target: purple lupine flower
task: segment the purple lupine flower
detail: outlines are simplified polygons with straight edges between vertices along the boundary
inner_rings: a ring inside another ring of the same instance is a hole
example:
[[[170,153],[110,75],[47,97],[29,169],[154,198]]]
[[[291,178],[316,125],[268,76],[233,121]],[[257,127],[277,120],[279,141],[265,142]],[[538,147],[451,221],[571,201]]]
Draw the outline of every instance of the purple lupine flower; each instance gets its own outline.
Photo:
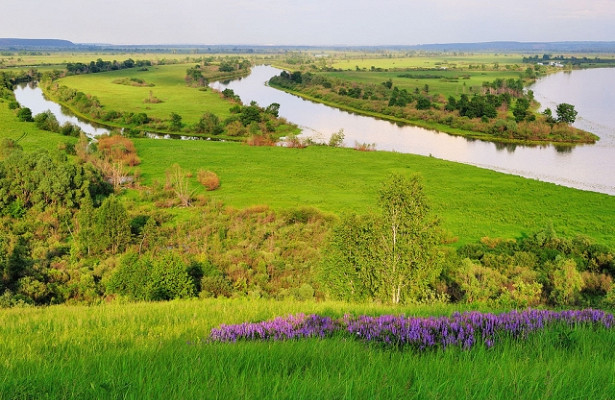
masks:
[[[374,317],[364,315],[356,317],[345,315],[342,319],[334,320],[329,317],[299,314],[256,323],[246,323],[235,325],[223,325],[211,331],[210,340],[221,342],[235,342],[239,340],[284,340],[310,337],[325,338],[337,332],[341,332],[369,343],[380,343],[386,346],[406,346],[419,350],[457,346],[467,350],[481,342],[488,348],[493,347],[500,336],[507,336],[517,339],[525,339],[532,333],[549,327],[559,322],[571,326],[581,325],[602,327],[611,330],[615,325],[615,316],[604,311],[591,309],[581,310],[554,311],[529,309],[521,312],[515,310],[497,315],[489,313],[472,312],[454,313],[449,317],[429,317],[425,318],[385,315]]]

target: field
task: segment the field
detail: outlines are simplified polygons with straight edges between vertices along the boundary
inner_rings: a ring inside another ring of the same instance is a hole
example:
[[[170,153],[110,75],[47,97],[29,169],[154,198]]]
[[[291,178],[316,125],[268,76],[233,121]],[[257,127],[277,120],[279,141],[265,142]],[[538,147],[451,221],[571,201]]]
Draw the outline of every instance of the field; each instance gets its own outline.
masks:
[[[428,69],[444,67],[451,67],[466,68],[471,65],[478,66],[485,65],[486,68],[490,68],[496,63],[503,65],[506,64],[521,64],[523,55],[515,55],[479,54],[472,55],[470,54],[451,54],[451,53],[436,55],[425,53],[412,56],[407,56],[402,53],[384,54],[380,57],[375,57],[371,54],[334,55],[331,63],[331,67],[337,69],[346,69],[355,70],[356,68],[369,70],[372,66],[376,68],[391,69]]]
[[[479,346],[467,352],[452,348],[419,353],[409,350],[393,350],[337,338],[282,342],[219,344],[207,342],[209,331],[220,324],[267,320],[279,315],[314,312],[339,318],[346,313],[363,314],[451,315],[451,307],[416,307],[394,308],[375,305],[226,300],[193,300],[162,303],[113,304],[88,307],[74,306],[4,310],[0,311],[0,351],[3,355],[0,377],[0,399],[113,398],[136,399],[181,399],[192,398],[215,399],[244,398],[301,399],[359,398],[363,399],[480,398],[514,399],[575,398],[612,398],[615,394],[615,372],[611,351],[615,343],[615,336],[602,329],[574,328],[537,333],[524,343],[505,338],[491,349]]]
[[[315,146],[304,149],[290,149],[278,147],[252,147],[240,144],[199,141],[171,141],[136,139],[135,143],[143,164],[139,165],[145,185],[156,180],[164,183],[165,171],[175,162],[195,175],[199,168],[212,170],[220,176],[222,188],[207,194],[229,205],[240,208],[258,204],[265,204],[277,208],[307,205],[332,213],[353,212],[363,213],[374,208],[380,184],[390,172],[419,173],[423,176],[427,195],[435,213],[441,217],[444,226],[463,243],[477,240],[485,236],[510,238],[534,232],[551,222],[557,231],[568,236],[585,235],[606,244],[611,244],[615,229],[615,197],[572,189],[428,157],[387,152],[360,152],[348,149]],[[196,179],[192,178],[193,186],[198,187]]]
[[[74,143],[78,139],[63,136],[50,132],[37,129],[33,123],[20,122],[16,117],[14,110],[9,110],[5,100],[0,99],[0,139],[5,138],[15,140],[19,140],[19,144],[27,151],[43,148],[48,149],[57,149],[59,145],[69,142]]]
[[[223,119],[230,115],[229,109],[231,105],[228,101],[221,99],[217,93],[208,88],[201,90],[197,88],[187,86],[184,79],[188,68],[194,67],[194,63],[184,64],[161,65],[150,67],[148,71],[140,71],[133,69],[94,74],[67,77],[59,80],[60,84],[97,97],[106,110],[117,110],[139,113],[143,112],[153,118],[167,119],[172,112],[181,115],[183,123],[192,124],[196,123],[205,111],[212,112]],[[139,87],[115,83],[125,78],[132,78],[141,79],[154,86],[145,86]],[[158,103],[145,103],[145,99],[149,98],[150,92],[162,102]]]
[[[347,314],[433,316],[468,310],[505,311],[486,304],[383,305],[379,304],[256,299],[249,295],[239,298],[206,298],[130,304],[112,294],[98,297],[91,306],[69,304],[40,307],[0,308],[0,399],[240,399],[451,399],[548,399],[615,398],[615,366],[612,355],[615,335],[603,328],[562,326],[530,336],[525,342],[504,336],[492,349],[479,345],[468,351],[455,348],[420,351],[384,347],[340,336],[282,342],[214,343],[208,340],[211,329],[221,325],[263,320],[299,313],[314,313],[339,318]],[[119,196],[131,216],[154,206],[146,187],[165,183],[166,171],[175,163],[191,174],[188,179],[196,194],[211,197],[237,209],[264,204],[276,210],[306,206],[339,216],[347,212],[365,213],[375,209],[380,185],[390,173],[421,174],[429,203],[442,222],[453,248],[486,237],[514,238],[532,234],[550,224],[561,237],[586,236],[611,248],[615,243],[615,197],[569,188],[428,157],[390,152],[362,152],[347,148],[313,146],[302,149],[207,141],[156,140],[133,139],[140,159],[141,188],[123,190]],[[225,117],[230,105],[210,90],[187,87],[183,75],[193,63],[153,66],[149,71],[128,70],[63,78],[60,83],[98,97],[106,109],[139,112],[166,119],[172,111],[180,113],[185,123],[194,123],[206,110]],[[335,65],[349,64],[349,71],[327,73],[342,78],[376,83],[391,78],[396,85],[421,88],[428,81],[433,90],[454,92],[499,77],[514,77],[515,71],[474,70],[468,80],[438,83],[427,79],[398,78],[396,72],[365,73],[353,71],[356,65],[362,68],[416,67],[421,63],[435,66],[442,62],[438,57],[362,59],[358,56]],[[5,101],[0,100],[0,138],[19,139],[25,150],[56,149],[77,139],[35,129],[35,124],[19,122]],[[221,179],[221,188],[209,193],[197,182],[197,170],[213,170]],[[159,210],[171,216],[168,225],[197,217],[202,208],[176,208]],[[119,256],[77,264],[83,271],[104,266],[117,268]],[[459,56],[454,63],[493,65],[494,56]],[[113,83],[124,78],[138,78],[155,86],[138,87]],[[144,104],[151,90],[163,103]],[[516,57],[497,56],[499,64],[519,62]],[[62,55],[54,55],[48,63],[61,63]],[[72,55],[69,62],[75,62],[82,55]],[[437,74],[455,75],[459,72],[444,71]],[[95,59],[88,53],[82,61]]]
[[[395,72],[366,72],[358,71],[328,72],[323,74],[326,76],[341,79],[347,81],[369,84],[379,85],[390,79],[400,90],[405,89],[412,94],[417,87],[421,92],[427,84],[430,92],[441,94],[446,98],[453,96],[457,98],[462,94],[472,95],[472,91],[479,94],[481,87],[484,82],[492,82],[497,79],[518,79],[521,72],[511,71],[471,71],[429,70],[431,71]]]

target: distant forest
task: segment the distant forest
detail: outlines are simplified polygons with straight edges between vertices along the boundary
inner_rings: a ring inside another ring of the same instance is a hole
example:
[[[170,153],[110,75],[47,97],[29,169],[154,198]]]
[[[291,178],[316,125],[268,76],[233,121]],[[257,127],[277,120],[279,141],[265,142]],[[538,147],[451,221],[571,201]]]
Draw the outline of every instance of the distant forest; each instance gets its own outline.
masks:
[[[209,45],[205,44],[197,45],[180,44],[176,45],[125,45],[119,46],[108,44],[80,44],[58,39],[34,39],[0,38],[0,50],[24,51],[45,50],[64,50],[68,49],[88,51],[95,50],[127,50],[134,51],[145,50],[153,52],[164,51],[171,49],[198,50],[204,53],[214,53],[225,52],[240,53],[267,52],[283,50],[301,50],[320,49],[378,51],[382,49],[449,52],[529,52],[602,53],[615,52],[615,41],[581,41],[559,42],[515,42],[511,41],[468,43],[454,43],[386,46],[263,46],[241,45]]]

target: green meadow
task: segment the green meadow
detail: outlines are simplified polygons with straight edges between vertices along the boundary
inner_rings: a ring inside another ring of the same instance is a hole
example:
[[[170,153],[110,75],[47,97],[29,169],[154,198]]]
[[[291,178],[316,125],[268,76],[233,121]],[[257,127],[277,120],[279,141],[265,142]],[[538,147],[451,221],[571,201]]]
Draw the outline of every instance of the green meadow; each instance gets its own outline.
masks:
[[[514,54],[508,55],[479,53],[481,54],[462,54],[444,53],[440,54],[420,53],[410,56],[402,52],[396,53],[384,54],[377,58],[372,54],[351,54],[334,55],[331,63],[331,67],[336,69],[355,70],[356,68],[369,70],[371,67],[387,69],[435,69],[443,67],[454,68],[468,68],[470,65],[482,67],[482,65],[489,69],[496,63],[503,65],[506,64],[521,64],[523,56]]]
[[[34,123],[22,122],[16,118],[16,110],[11,110],[8,108],[7,101],[0,99],[0,139],[5,138],[15,140],[19,140],[19,144],[27,151],[30,151],[41,148],[50,149],[56,149],[60,146],[68,142],[75,143],[77,139],[64,136],[54,133],[38,129]]]
[[[221,179],[221,188],[206,195],[238,208],[264,203],[275,208],[282,208],[306,205],[337,214],[348,212],[364,213],[374,209],[380,184],[390,172],[417,173],[423,176],[426,193],[433,209],[453,237],[458,237],[460,243],[475,241],[485,236],[511,238],[531,233],[551,223],[557,231],[566,236],[584,235],[606,244],[611,243],[615,230],[615,197],[602,194],[587,192],[428,157],[390,152],[361,152],[351,149],[316,146],[300,149],[277,147],[252,147],[236,143],[134,139],[135,144],[143,163],[139,166],[144,184],[164,183],[166,171],[174,162],[195,175],[199,168],[215,171]],[[194,188],[200,188],[195,178],[190,178]]]
[[[449,315],[459,306],[391,307],[367,304],[256,301],[211,299],[157,303],[107,304],[95,306],[54,306],[53,307],[0,310],[0,352],[3,356],[0,374],[0,399],[57,399],[68,398],[91,399],[333,399],[477,399],[535,399],[612,398],[615,394],[615,371],[611,350],[615,344],[615,335],[603,329],[567,328],[537,333],[524,342],[503,338],[491,349],[480,346],[468,351],[451,348],[420,353],[410,350],[396,350],[338,338],[280,342],[257,342],[230,344],[209,343],[207,339],[210,329],[222,324],[267,320],[276,316],[303,313],[317,313],[335,317],[364,314]]]
[[[192,124],[197,122],[204,112],[208,111],[218,115],[222,120],[230,115],[230,105],[228,101],[222,99],[219,94],[208,88],[198,88],[187,86],[185,79],[187,69],[193,67],[195,63],[186,64],[157,65],[150,67],[145,71],[140,71],[135,68],[109,72],[84,75],[69,76],[58,81],[60,85],[64,85],[98,98],[105,110],[125,111],[136,113],[145,113],[152,118],[167,119],[172,112],[181,115],[183,123]],[[133,78],[140,79],[154,86],[134,86],[118,83],[125,79]],[[149,98],[150,93],[162,102],[156,103],[146,103],[145,100]]]
[[[491,350],[479,345],[468,352],[455,348],[423,352],[386,348],[340,337],[282,342],[209,343],[209,331],[219,325],[261,321],[297,313],[317,313],[337,318],[347,314],[445,315],[464,310],[504,311],[487,304],[384,305],[375,302],[361,303],[257,299],[247,295],[240,298],[198,298],[160,302],[129,302],[112,294],[90,306],[71,304],[37,307],[0,308],[0,399],[477,399],[615,399],[615,366],[612,355],[615,334],[600,328],[564,327],[531,335],[525,342],[503,337]],[[296,207],[314,207],[327,214],[366,213],[376,209],[379,188],[389,173],[421,174],[430,207],[441,220],[453,248],[487,237],[516,238],[533,233],[550,224],[563,237],[585,236],[612,248],[615,235],[615,196],[583,191],[424,156],[379,151],[363,152],[347,148],[312,146],[301,149],[270,146],[256,147],[230,142],[133,139],[139,158],[140,185],[117,194],[130,213],[157,207],[147,198],[148,187],[164,185],[168,169],[177,162],[187,175],[194,194],[212,198],[237,209],[264,204],[278,211]],[[180,113],[185,123],[195,123],[206,110],[223,117],[230,115],[229,104],[212,91],[187,86],[184,77],[188,64],[155,65],[145,72],[134,69],[62,78],[59,83],[97,97],[106,110],[141,112],[164,119],[172,112]],[[433,72],[451,77],[451,82],[397,77],[398,72],[356,72],[358,68],[436,68],[443,63],[465,65],[518,63],[521,57],[484,55],[377,58],[355,55],[332,65],[350,71],[326,73],[344,79],[379,84],[389,78],[402,89],[422,88],[427,81],[434,92],[451,93],[498,78],[517,77],[519,72],[491,69],[471,71],[469,79],[452,80],[460,71]],[[0,138],[18,139],[25,151],[61,148],[78,140],[37,129],[34,123],[19,122],[5,100],[0,100]],[[88,54],[53,54],[19,61],[55,64],[90,61],[99,57]],[[159,209],[169,217],[168,225],[196,217],[202,207]],[[221,188],[208,193],[197,180],[198,170],[213,170],[221,180]],[[81,264],[82,269],[118,266],[118,255],[93,266]],[[138,78],[153,86],[138,87],[113,82]],[[166,55],[118,54],[116,58],[153,59]],[[150,91],[162,103],[145,104]]]
[[[443,95],[444,97],[453,96],[457,98],[462,94],[471,95],[472,91],[479,93],[484,82],[492,82],[498,79],[519,79],[520,71],[468,71],[434,70],[436,71],[374,72],[354,71],[332,72],[322,73],[326,76],[356,83],[380,85],[390,79],[400,90],[405,89],[412,94],[417,87],[422,92],[427,84],[430,92]]]

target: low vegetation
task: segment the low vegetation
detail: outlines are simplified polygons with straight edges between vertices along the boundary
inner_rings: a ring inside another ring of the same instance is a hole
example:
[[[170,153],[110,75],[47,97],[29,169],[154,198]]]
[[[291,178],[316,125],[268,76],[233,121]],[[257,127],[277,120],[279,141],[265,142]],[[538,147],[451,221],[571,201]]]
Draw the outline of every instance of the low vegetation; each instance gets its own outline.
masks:
[[[449,95],[445,101],[446,90],[436,91],[427,83],[418,84],[412,91],[405,85],[397,86],[398,81],[409,78],[415,82],[436,80],[453,81],[454,87],[459,87],[457,83],[462,71],[450,76],[450,71],[435,73],[416,72],[401,74],[397,73],[395,84],[391,78],[391,73],[374,70],[353,74],[333,75],[326,73],[296,71],[291,73],[285,71],[268,82],[272,86],[335,106],[375,116],[437,129],[445,132],[492,141],[591,143],[597,141],[597,136],[570,126],[576,118],[574,106],[567,104],[571,111],[558,113],[557,118],[553,118],[551,114],[537,115],[529,110],[533,101],[533,94],[524,92],[524,81],[520,78],[498,78],[491,82],[485,81],[478,87],[469,87],[470,93],[463,93],[459,95]],[[523,77],[527,80],[533,79],[538,71],[529,66]],[[367,80],[361,75],[374,75]]]
[[[293,135],[295,127],[278,118],[279,105],[242,104],[233,92],[213,93],[206,84],[216,74],[243,74],[250,66],[248,59],[203,57],[182,62],[83,62],[74,60],[69,71],[48,72],[44,90],[80,114],[126,130],[91,141],[69,126],[60,128],[50,113],[33,115],[16,103],[11,89],[16,82],[41,78],[39,71],[0,72],[0,348],[4,358],[0,398],[211,398],[356,398],[534,398],[613,397],[612,314],[583,307],[615,308],[615,201],[612,196],[590,193],[421,156],[371,151],[371,144],[356,144],[355,149],[338,148],[345,138],[342,130],[332,135],[328,146],[311,146]],[[387,71],[356,65],[356,74],[398,74],[377,84],[332,78],[334,63],[292,53],[283,55],[284,61],[314,70],[283,75],[289,89],[298,90],[309,80],[334,93],[337,101],[380,102],[404,116],[446,113],[457,123],[493,125],[489,134],[509,139],[538,123],[552,137],[576,118],[574,106],[562,103],[556,110],[534,116],[531,99],[521,94],[522,82],[500,77],[475,92],[443,99],[429,82],[460,85],[448,70]],[[146,130],[242,139],[245,144],[208,141],[167,141],[127,137]],[[522,67],[506,66],[468,69],[509,74]],[[401,86],[403,80],[425,82],[415,91]],[[267,146],[284,132],[288,146]],[[558,312],[542,310],[504,311],[529,308],[573,308]]]

